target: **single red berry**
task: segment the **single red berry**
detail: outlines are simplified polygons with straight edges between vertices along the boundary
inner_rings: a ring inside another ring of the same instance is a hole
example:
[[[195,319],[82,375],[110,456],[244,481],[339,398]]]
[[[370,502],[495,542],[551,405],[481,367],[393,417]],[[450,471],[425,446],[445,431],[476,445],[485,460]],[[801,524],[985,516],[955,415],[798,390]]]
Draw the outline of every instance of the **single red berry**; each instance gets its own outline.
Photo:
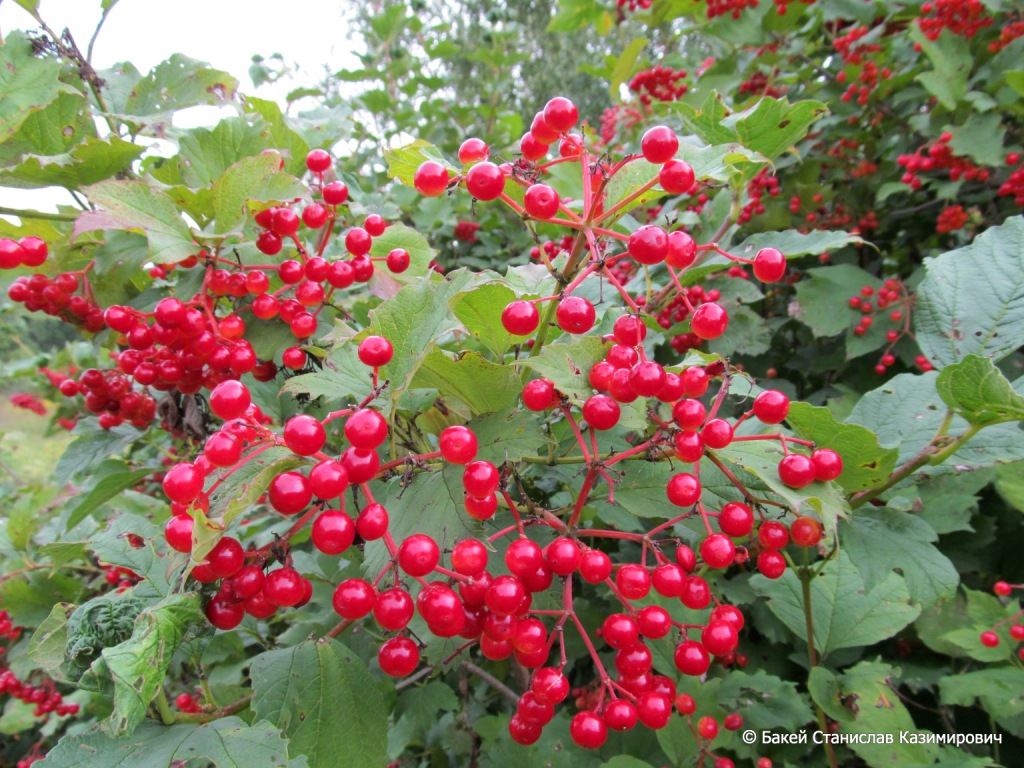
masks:
[[[391,677],[405,677],[412,673],[419,664],[419,649],[415,642],[408,637],[398,636],[385,641],[378,653],[378,662],[382,670]]]
[[[524,197],[524,208],[527,214],[535,219],[544,220],[552,218],[558,211],[560,200],[558,193],[551,187],[545,184],[533,184],[526,191]]]
[[[537,328],[539,324],[539,312],[534,302],[523,300],[516,300],[507,305],[503,311],[501,317],[502,325],[510,335],[525,336],[532,334]]]
[[[291,471],[275,476],[268,487],[268,496],[271,506],[281,514],[294,515],[304,510],[312,499],[312,492],[307,478],[297,472]]]
[[[364,541],[371,541],[381,538],[388,529],[389,517],[385,507],[378,503],[374,503],[366,506],[358,516],[355,522],[357,532]]]
[[[703,645],[693,640],[685,640],[677,645],[674,654],[674,660],[677,668],[683,675],[700,676],[707,672],[710,665],[710,655]]]
[[[683,230],[677,230],[670,233],[668,239],[668,252],[665,260],[668,265],[676,269],[684,269],[688,267],[694,262],[697,252],[697,245],[693,237]]]
[[[324,202],[329,205],[340,205],[345,203],[348,198],[348,190],[347,185],[340,181],[335,181],[324,185],[322,192]]]
[[[385,337],[372,335],[365,338],[360,344],[358,350],[358,355],[361,362],[365,365],[372,367],[380,367],[388,364],[391,360],[393,356],[393,348],[391,343]]]
[[[333,606],[336,612],[344,618],[351,619],[359,619],[369,614],[376,603],[376,596],[373,586],[362,579],[352,578],[340,583],[335,590],[333,597]]]
[[[687,507],[694,505],[700,500],[702,488],[699,479],[694,475],[687,473],[680,473],[671,477],[666,487],[667,498],[676,506]]]
[[[553,540],[545,550],[545,558],[552,572],[559,576],[569,576],[578,568],[582,555],[579,545],[575,540],[567,537],[560,537]]]
[[[616,584],[623,596],[631,600],[638,600],[646,597],[650,590],[651,584],[651,577],[646,568],[638,564],[627,564],[620,567],[616,574]]]
[[[460,146],[458,153],[459,160],[465,165],[470,163],[477,162],[488,159],[489,155],[489,149],[487,144],[481,139],[472,137],[466,139]]]
[[[344,434],[349,443],[358,448],[369,450],[373,450],[380,446],[387,439],[388,427],[387,420],[378,412],[370,408],[363,408],[355,411],[347,420],[344,426]]]
[[[980,642],[987,647],[996,647],[1000,644],[1000,639],[997,633],[993,631],[987,631],[980,634]]]
[[[757,563],[757,567],[760,573],[770,579],[776,579],[782,576],[786,569],[787,565],[785,558],[781,553],[775,550],[765,550],[758,554]]]
[[[806,548],[812,547],[818,544],[822,537],[822,528],[819,522],[815,519],[810,517],[803,516],[797,518],[790,526],[790,532],[793,542],[798,546]]]
[[[647,130],[641,139],[641,152],[647,161],[654,164],[663,164],[674,158],[679,146],[678,139],[674,131],[666,126],[655,126]]]
[[[753,263],[754,276],[759,280],[766,283],[773,283],[782,279],[786,270],[786,258],[778,249],[767,247],[759,250],[755,255]]]
[[[193,464],[185,462],[174,465],[165,475],[162,482],[164,492],[171,501],[181,504],[187,504],[193,501],[202,493],[205,480],[204,474]]]
[[[815,471],[815,479],[821,482],[826,482],[834,480],[840,476],[843,470],[843,463],[839,454],[833,450],[827,449],[819,449],[812,453],[811,458]]]
[[[601,394],[591,396],[585,402],[582,409],[583,416],[587,423],[595,430],[609,430],[617,424],[621,413],[619,405],[611,397]]]
[[[440,552],[437,543],[429,536],[425,534],[413,534],[405,539],[399,547],[398,552],[398,565],[406,573],[414,577],[421,577],[433,571],[438,564],[440,557]]]
[[[745,537],[751,533],[754,521],[754,514],[748,505],[738,502],[729,502],[723,508],[719,516],[719,526],[725,534],[734,537]]]
[[[419,193],[428,197],[435,197],[444,193],[449,183],[449,177],[448,170],[440,163],[428,159],[420,165],[414,174],[414,186]]]
[[[564,331],[571,334],[582,334],[588,332],[594,325],[596,321],[596,313],[594,307],[587,299],[576,296],[570,296],[561,300],[556,311],[556,320],[560,328]]]
[[[298,455],[307,456],[317,453],[324,445],[326,441],[326,433],[322,424],[316,418],[301,413],[291,418],[286,422],[283,432],[283,439],[288,448]]]
[[[642,264],[651,265],[657,264],[665,260],[669,249],[669,237],[664,229],[656,225],[645,225],[640,227],[630,235],[627,245],[628,252],[636,261]]]
[[[816,472],[814,464],[810,458],[801,454],[791,454],[784,457],[779,463],[778,472],[779,477],[785,485],[797,489],[803,488],[815,481]]]
[[[488,161],[483,161],[471,167],[465,176],[466,189],[475,198],[482,201],[490,201],[498,198],[504,189],[505,177],[501,169],[495,164]]]
[[[701,557],[710,568],[717,569],[725,568],[733,563],[736,553],[735,546],[729,537],[723,534],[710,534],[701,544],[700,549]]]
[[[782,422],[788,413],[789,407],[789,398],[782,392],[775,390],[765,390],[756,397],[753,404],[754,415],[764,424],[776,424]]]
[[[729,319],[727,311],[720,304],[709,302],[700,305],[694,313],[691,319],[691,331],[702,339],[709,340],[719,338],[727,328]]]
[[[597,749],[603,745],[607,739],[607,727],[603,719],[592,711],[583,711],[574,716],[570,726],[570,734],[573,741],[577,746],[587,749]]]
[[[581,557],[579,568],[580,574],[584,581],[593,584],[602,582],[609,578],[612,572],[612,565],[610,557],[604,552],[599,550],[590,549],[585,551]]]
[[[439,449],[444,459],[450,463],[460,465],[465,465],[474,459],[477,453],[478,445],[476,436],[470,429],[464,426],[453,426],[444,429],[439,437]]]
[[[554,97],[548,101],[543,110],[544,120],[552,129],[560,133],[567,133],[578,123],[578,110],[572,101],[564,97]]]
[[[313,149],[307,154],[305,162],[307,167],[311,172],[322,173],[328,170],[331,166],[332,160],[330,154],[322,149]]]
[[[732,442],[733,436],[733,427],[726,419],[716,418],[707,422],[701,432],[704,443],[707,448],[718,449],[724,448]]]
[[[692,167],[683,160],[670,159],[663,166],[659,173],[659,182],[662,188],[670,194],[684,194],[690,191],[695,183],[695,174]]]
[[[322,512],[313,523],[311,537],[314,546],[320,551],[326,554],[333,555],[341,554],[353,544],[356,532],[355,524],[349,516],[343,511],[334,509],[327,509]]]
[[[993,587],[993,591],[996,595],[1003,596],[1008,596],[1011,594],[1012,588],[1008,582],[1002,581],[997,581]]]
[[[488,549],[483,543],[475,539],[466,539],[456,544],[451,555],[452,568],[458,573],[468,576],[474,577],[479,575],[485,571],[488,561]]]

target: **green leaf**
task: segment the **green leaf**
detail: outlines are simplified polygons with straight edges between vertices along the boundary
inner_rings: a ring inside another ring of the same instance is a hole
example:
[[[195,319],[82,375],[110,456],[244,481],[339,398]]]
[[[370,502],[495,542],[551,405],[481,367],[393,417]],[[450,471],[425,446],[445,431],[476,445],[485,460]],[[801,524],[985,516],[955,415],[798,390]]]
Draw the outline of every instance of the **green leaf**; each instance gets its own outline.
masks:
[[[535,456],[549,441],[537,415],[527,410],[514,409],[491,413],[472,419],[467,425],[477,437],[478,445],[477,459],[490,461],[499,466],[506,461],[513,463],[520,461],[524,456]]]
[[[173,572],[184,564],[185,556],[165,557],[166,545],[162,529],[140,515],[122,514],[111,519],[103,529],[93,535],[90,542],[90,548],[101,562],[130,569],[144,578],[157,594],[166,595],[170,590],[169,582]],[[142,537],[144,546],[137,548],[131,545],[128,540],[130,533]]]
[[[966,95],[969,86],[968,82],[973,63],[968,41],[964,38],[951,34],[944,34],[934,41],[928,39],[917,24],[911,24],[908,31],[911,39],[919,45],[931,62],[934,70],[920,73],[916,78],[947,110],[955,110],[958,101]]]
[[[589,384],[588,377],[590,369],[598,362],[604,359],[608,347],[598,336],[573,337],[569,342],[546,344],[538,355],[521,360],[521,364],[540,376],[547,378],[553,382],[557,390],[574,402],[581,403],[589,397],[593,391]]]
[[[1014,390],[1010,383],[989,358],[971,354],[959,361],[942,369],[936,381],[936,388],[943,401],[956,413],[975,426],[985,426],[1003,422],[1024,420],[1024,398]]]
[[[91,514],[102,507],[105,503],[125,490],[136,485],[145,478],[153,474],[153,469],[145,468],[126,472],[119,472],[106,475],[94,485],[89,492],[68,507],[66,528],[70,530]]]
[[[433,160],[447,166],[451,172],[456,170],[449,165],[440,152],[435,146],[421,139],[417,139],[409,144],[392,149],[385,149],[383,154],[388,167],[388,178],[397,179],[407,186],[414,187],[413,178],[416,171],[422,163],[428,160]]]
[[[807,255],[817,255],[836,251],[846,246],[863,244],[864,240],[857,234],[840,230],[819,230],[808,232],[790,229],[777,232],[763,232],[752,235],[736,246],[728,249],[735,255],[751,258],[762,248],[771,247],[778,249],[789,259]],[[807,270],[807,274],[818,274],[841,268],[837,266]]]
[[[344,344],[337,349],[330,352],[324,360],[322,370],[289,378],[281,388],[282,393],[302,394],[315,398],[322,397],[329,403],[350,398],[356,402],[360,402],[370,395],[373,388],[372,377],[372,370],[360,362],[356,354],[354,344]]]
[[[38,57],[34,55],[32,42],[25,32],[15,31],[8,35],[0,49],[0,142],[12,136],[31,114],[46,107],[55,99],[60,91],[66,88],[58,80],[61,70],[61,63],[54,57]]]
[[[258,718],[264,718],[277,725],[289,739],[289,751],[306,756],[312,768],[330,768],[341,765],[353,768],[378,768],[387,762],[386,751],[387,712],[379,687],[361,659],[337,640],[325,639],[318,641],[306,641],[293,647],[265,652],[254,659],[250,672],[253,688],[252,708]]]
[[[81,597],[84,586],[78,578],[60,573],[51,575],[44,571],[34,571],[15,578],[9,578],[0,582],[0,600],[14,625],[26,627],[31,629],[39,626],[46,621],[54,605],[61,602],[76,603]]]
[[[1008,628],[1018,610],[1016,604],[1003,605],[997,597],[988,593],[963,588],[956,596],[955,600],[939,603],[923,614],[915,624],[918,636],[927,647],[941,654],[955,658],[967,657],[982,662],[1004,662],[1009,660],[1016,644],[1009,636]],[[1001,641],[996,647],[984,646],[979,635],[994,628]]]
[[[58,462],[54,472],[54,482],[62,488],[76,475],[87,471],[100,462],[112,456],[120,455],[124,449],[138,441],[143,433],[125,424],[108,430],[101,429],[94,420],[82,419],[78,424],[72,434],[76,437],[67,447]]]
[[[174,263],[185,259],[197,252],[190,229],[173,201],[167,194],[140,181],[122,181],[108,180],[88,187],[84,190],[91,201],[100,206],[100,210],[86,211],[79,215],[74,224],[72,240],[87,232],[98,230],[119,230],[140,231],[145,234],[149,243],[149,259],[159,264]]]
[[[838,676],[823,667],[813,667],[807,684],[813,700],[834,720],[838,721],[840,734],[893,734],[893,743],[879,743],[874,739],[852,740],[849,747],[872,768],[878,768],[933,764],[938,753],[937,745],[905,743],[898,737],[900,733],[927,733],[916,726],[911,716],[895,692],[890,680],[899,674],[899,670],[878,662],[863,661]]]
[[[459,270],[448,275],[441,281],[424,280],[406,287],[371,311],[369,333],[384,336],[392,343],[394,353],[391,362],[381,368],[380,376],[389,382],[388,394],[395,403],[410,386],[414,375],[441,337],[459,327],[457,319],[451,314],[449,303],[459,294],[473,289],[480,278],[466,270]],[[350,348],[349,355],[356,351]]]
[[[62,601],[53,606],[50,614],[31,635],[28,652],[29,658],[50,677],[61,682],[67,682],[67,677],[63,671],[65,660],[65,648],[67,641],[67,621],[76,606]]]
[[[731,113],[717,92],[712,91],[699,108],[682,101],[673,103],[670,108],[679,114],[685,126],[709,144],[738,143],[760,154],[769,160],[773,160],[802,139],[813,123],[829,112],[822,102],[806,100],[790,104],[787,100],[765,97],[746,110]]]
[[[846,552],[855,564],[864,580],[865,587],[870,590],[883,581],[896,567],[904,578],[912,601],[926,610],[939,601],[953,597],[960,580],[958,572],[951,562],[934,544],[939,537],[927,523],[911,514],[885,509],[877,509],[858,513],[849,523],[841,528],[841,540]]]
[[[718,355],[754,356],[766,353],[770,348],[772,333],[765,318],[748,307],[734,304],[728,305],[729,322],[725,332],[719,337],[708,344],[708,351]]]
[[[591,25],[602,29],[608,22],[609,14],[602,5],[591,0],[563,0],[557,4],[557,11],[547,27],[547,32],[571,32],[586,28]]]
[[[619,88],[633,73],[637,66],[638,61],[649,41],[642,37],[637,37],[627,45],[619,56],[613,68],[609,81],[609,91],[613,100],[617,100],[619,96]]]
[[[5,168],[0,174],[0,182],[5,186],[30,189],[57,186],[76,189],[97,183],[127,169],[145,151],[144,147],[125,141],[116,136],[103,139],[87,137],[67,153],[49,156],[32,154],[23,157],[18,165]]]
[[[213,129],[195,128],[184,133],[179,140],[179,150],[177,161],[183,182],[192,188],[205,187],[213,183],[235,163],[244,158],[255,156],[268,147],[267,136],[261,121],[257,118],[248,120],[243,117],[233,117],[219,122]]]
[[[477,338],[491,351],[500,357],[514,341],[521,341],[522,337],[514,337],[506,331],[501,321],[501,314],[505,307],[517,298],[512,289],[503,283],[495,281],[480,286],[474,290],[460,295],[452,302],[452,310],[470,333]]]
[[[25,156],[32,155],[53,156],[68,153],[87,137],[96,138],[95,124],[91,120],[82,94],[76,91],[62,91],[44,108],[30,112],[15,133],[0,144],[0,158],[4,166],[11,167],[20,163]]]
[[[987,229],[969,245],[926,261],[926,276],[919,286],[914,318],[917,340],[924,354],[938,368],[957,362],[967,355],[976,354],[998,360],[1024,344],[1024,215],[1008,218],[1002,225]]]
[[[800,438],[813,441],[819,447],[831,448],[839,452],[843,460],[843,472],[836,481],[848,492],[862,491],[878,486],[887,480],[896,467],[897,451],[891,448],[886,449],[881,447],[877,436],[864,426],[839,423],[827,408],[812,406],[808,403],[793,401],[786,420]]]
[[[836,336],[852,329],[859,317],[859,312],[848,307],[848,299],[864,284],[876,289],[882,284],[881,280],[854,265],[836,265],[806,270],[809,279],[798,283],[796,287],[796,318],[810,328],[815,338]]]
[[[976,702],[1004,728],[1019,738],[1024,737],[1024,671],[1017,667],[996,667],[946,676],[939,681],[940,701],[945,706],[973,707]]]
[[[764,731],[777,728],[787,732],[797,731],[814,717],[805,696],[800,693],[795,684],[760,670],[751,674],[735,669],[722,679],[718,697],[719,703],[729,711],[743,711],[744,728]]]
[[[216,220],[214,230],[218,234],[232,232],[241,228],[250,212],[255,209],[265,207],[269,204],[309,198],[309,190],[297,179],[279,170],[279,158],[273,155],[258,155],[245,158],[234,163],[216,179],[213,185],[212,203]]]
[[[997,112],[986,114],[971,114],[963,124],[953,127],[951,131],[953,137],[948,144],[957,154],[969,157],[979,164],[997,167],[1005,163],[1004,144],[1006,130],[1001,123],[1001,115]]]
[[[1024,511],[1024,462],[1015,462],[997,467],[996,488],[1006,501],[1019,511]]]
[[[114,683],[114,709],[106,724],[113,736],[120,737],[132,734],[145,717],[149,704],[161,689],[171,660],[189,626],[200,620],[203,616],[197,594],[170,595],[153,608],[144,610],[136,617],[134,633],[130,639],[116,646],[103,649],[102,655]]]
[[[840,649],[872,645],[893,636],[916,619],[921,607],[913,605],[904,579],[891,571],[871,590],[866,589],[863,577],[845,552],[840,551],[811,583],[811,601],[816,649],[824,655]],[[802,640],[807,639],[801,581],[793,569],[787,569],[780,579],[770,580],[759,574],[751,578],[750,585],[758,595],[768,598],[768,607],[777,618]]]
[[[269,144],[283,153],[285,161],[285,169],[293,175],[300,176],[305,172],[305,158],[311,148],[305,137],[292,125],[292,121],[284,115],[278,103],[246,95],[245,100],[245,109],[262,117],[269,135]]]
[[[902,465],[920,453],[932,441],[948,410],[935,388],[939,372],[931,371],[923,374],[899,374],[880,387],[864,395],[854,408],[847,422],[861,424],[875,433],[882,447],[898,449],[897,465]],[[979,467],[1024,459],[1024,446],[1021,441],[1021,431],[1017,424],[1000,424],[984,429],[946,462],[949,467]],[[955,416],[949,428],[949,435],[961,435],[968,427],[967,421]],[[928,473],[951,471],[940,467],[925,467],[920,471]]]
[[[80,768],[174,768],[201,760],[225,768],[308,768],[305,759],[300,757],[289,760],[287,742],[278,729],[263,721],[250,726],[238,717],[230,716],[202,725],[181,724],[165,726],[149,721],[142,723],[130,739],[113,739],[97,729],[64,737],[50,750],[45,759],[37,764],[38,768],[62,768],[72,765]]]
[[[207,64],[180,54],[173,54],[170,58],[159,64],[144,77],[130,64],[123,64],[114,69],[100,73],[108,83],[105,91],[111,111],[132,118],[148,118],[139,122],[152,132],[170,125],[170,114],[187,107],[228,102],[234,99],[239,81],[224,72],[210,68]]]
[[[455,359],[437,348],[424,359],[411,384],[412,388],[436,388],[441,397],[454,397],[466,404],[474,415],[502,410],[516,403],[521,392],[522,385],[518,375],[512,367],[490,362],[475,352],[466,352]]]

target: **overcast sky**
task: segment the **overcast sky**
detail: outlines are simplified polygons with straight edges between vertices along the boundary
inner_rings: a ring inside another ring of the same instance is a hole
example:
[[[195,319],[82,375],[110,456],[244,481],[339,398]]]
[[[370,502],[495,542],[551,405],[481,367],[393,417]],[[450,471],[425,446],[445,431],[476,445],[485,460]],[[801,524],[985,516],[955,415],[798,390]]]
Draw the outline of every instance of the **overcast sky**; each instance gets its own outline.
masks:
[[[283,102],[285,94],[296,86],[314,82],[327,68],[331,71],[358,67],[339,0],[299,0],[290,4],[231,0],[120,0],[110,13],[96,43],[92,62],[98,70],[122,61],[131,61],[143,74],[176,51],[206,62],[239,78],[242,91]],[[40,0],[39,11],[46,23],[59,34],[67,26],[84,53],[100,15],[100,0]],[[289,81],[255,90],[247,72],[254,54],[265,56],[280,52],[287,62],[300,68],[299,74]],[[56,197],[51,191],[19,191],[0,189],[0,205],[52,210],[56,200],[67,203],[65,192]],[[35,29],[36,22],[12,0],[0,0],[0,30],[5,35],[14,28]],[[215,122],[217,110],[200,108],[185,116],[187,126]]]

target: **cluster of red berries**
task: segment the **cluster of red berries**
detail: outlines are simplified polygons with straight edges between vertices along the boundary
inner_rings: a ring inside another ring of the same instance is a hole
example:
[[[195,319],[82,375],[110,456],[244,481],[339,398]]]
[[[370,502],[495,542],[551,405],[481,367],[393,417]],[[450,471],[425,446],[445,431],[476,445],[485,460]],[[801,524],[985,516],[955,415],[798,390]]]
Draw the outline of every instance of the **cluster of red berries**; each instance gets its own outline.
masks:
[[[42,274],[18,277],[8,288],[7,295],[10,300],[24,305],[29,312],[42,312],[66,322],[80,327],[89,332],[97,332],[104,329],[103,312],[90,297],[89,287],[85,280],[85,270],[78,272],[61,273],[52,278]],[[84,295],[77,292],[81,286],[85,291]]]
[[[568,253],[574,243],[574,238],[570,235],[565,235],[557,242],[550,240],[546,240],[538,246],[535,246],[530,249],[530,258],[533,260],[541,260],[541,251],[543,251],[548,260],[552,261],[562,252]]]
[[[478,240],[477,232],[481,226],[479,223],[467,221],[461,221],[456,224],[453,232],[455,239],[461,242],[473,243]]]
[[[688,87],[683,81],[687,75],[686,70],[677,70],[670,67],[658,65],[639,72],[631,78],[628,87],[645,107],[650,107],[653,102],[672,102],[677,100],[687,92]]]
[[[754,96],[766,96],[772,98],[782,98],[789,89],[784,85],[775,83],[775,78],[777,71],[773,70],[771,79],[764,73],[760,71],[755,72],[739,84],[739,93]]]
[[[1014,21],[1003,26],[999,36],[996,40],[988,44],[988,49],[990,53],[997,53],[1005,48],[1016,39],[1024,36],[1024,21]]]
[[[1024,207],[1024,165],[1012,172],[1006,181],[1000,185],[997,194],[1001,197],[1013,197],[1016,205]],[[1007,154],[1006,164],[1011,167],[1016,166],[1020,161],[1020,154],[1016,152],[1012,152]]]
[[[9,396],[9,401],[16,407],[29,410],[41,416],[44,416],[48,413],[46,407],[41,400],[37,397],[28,393],[16,393]]]
[[[743,11],[749,8],[754,8],[758,6],[760,0],[708,0],[708,7],[707,14],[709,18],[715,18],[720,16],[729,15],[734,19],[739,19]]]
[[[781,191],[779,179],[768,170],[764,169],[754,176],[747,185],[748,202],[744,205],[737,220],[741,224],[748,222],[755,215],[761,215],[766,211],[762,199],[766,193],[770,196],[778,196]]]
[[[112,586],[115,586],[118,593],[122,592],[141,582],[141,577],[131,569],[124,567],[105,564],[101,564],[101,568],[104,572],[103,576],[105,581]]]
[[[969,220],[969,215],[962,205],[945,206],[940,212],[936,222],[936,233],[943,234],[959,230],[965,226]]]
[[[618,104],[605,109],[600,117],[600,126],[599,135],[602,142],[606,145],[611,146],[619,132],[625,132],[645,119],[644,114],[634,106],[626,104]]]
[[[109,429],[127,422],[140,429],[146,428],[155,416],[157,408],[156,401],[146,392],[133,389],[132,380],[127,373],[115,369],[107,370],[91,368],[83,370],[76,378],[68,377],[58,385],[59,392],[65,397],[83,396],[83,404],[89,412],[97,415],[99,427]],[[119,366],[125,358],[126,352],[119,356]]]
[[[191,714],[200,713],[202,710],[202,706],[191,693],[182,693],[175,697],[175,705],[180,712]]]
[[[885,336],[887,345],[874,370],[877,375],[884,375],[897,360],[892,350],[902,337],[911,335],[910,320],[916,296],[909,292],[903,281],[898,278],[887,278],[877,293],[871,285],[863,285],[858,293],[848,299],[848,306],[860,313],[860,317],[854,329],[854,335],[863,336],[873,324],[876,316],[884,317],[886,321],[898,327],[887,330]],[[933,366],[923,354],[915,357],[915,365],[923,372],[933,370]]]
[[[1024,608],[1012,616],[999,622],[980,635],[980,641],[984,646],[992,648],[999,646],[1001,640],[997,630],[1005,624],[1009,624],[1009,634],[1011,639],[1019,643],[1024,643]],[[1024,585],[1014,584],[999,580],[993,587],[994,593],[1000,597],[1009,597],[1014,589],[1023,589]],[[1017,656],[1024,661],[1024,646],[1017,648]]]
[[[897,163],[906,169],[900,181],[915,190],[920,189],[922,182],[919,174],[923,172],[948,171],[950,181],[961,180],[987,182],[991,176],[989,170],[976,165],[968,158],[956,155],[949,145],[953,135],[949,132],[943,132],[936,141],[926,145],[912,154],[902,154],[898,156]]]
[[[981,30],[991,26],[994,22],[992,17],[987,15],[987,9],[980,0],[930,0],[921,5],[921,13],[926,15],[919,17],[916,21],[921,30],[929,40],[934,41],[938,39],[943,29],[949,30],[952,34],[970,39]]]
[[[633,12],[640,10],[649,10],[654,0],[617,0],[617,7],[626,11]]]

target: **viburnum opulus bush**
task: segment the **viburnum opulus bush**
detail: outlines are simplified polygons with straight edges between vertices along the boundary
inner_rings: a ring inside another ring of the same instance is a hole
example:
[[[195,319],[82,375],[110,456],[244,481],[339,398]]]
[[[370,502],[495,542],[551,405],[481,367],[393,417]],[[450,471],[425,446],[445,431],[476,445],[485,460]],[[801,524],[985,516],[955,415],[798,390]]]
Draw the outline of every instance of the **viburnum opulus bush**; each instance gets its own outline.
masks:
[[[969,2],[900,7],[822,3],[649,4],[654,27],[695,12],[708,29],[687,60],[647,66],[633,44],[614,68],[630,99],[602,116],[552,93],[511,144],[474,131],[437,144],[420,139],[383,150],[390,182],[377,191],[374,164],[352,165],[334,146],[366,130],[338,105],[293,119],[272,102],[240,96],[233,78],[179,55],[143,76],[128,64],[97,74],[68,37],[9,33],[0,52],[3,183],[13,187],[64,186],[79,205],[50,213],[5,209],[0,231],[10,330],[46,326],[44,349],[11,346],[4,372],[36,383],[11,402],[39,413],[58,403],[52,429],[72,436],[48,478],[25,479],[6,446],[0,601],[0,765],[335,765],[973,765],[1010,764],[1023,732],[1019,539],[1024,281],[1024,219],[1018,214],[1020,86],[1014,18]],[[645,3],[603,6],[565,2],[551,27],[642,21]],[[238,112],[211,128],[173,129],[173,112],[199,104],[233,105]],[[439,250],[412,225],[428,220],[468,246]],[[425,103],[422,131],[445,138],[451,127]],[[144,152],[152,137],[174,140],[169,157]],[[385,97],[362,94],[352,104],[369,111]],[[391,12],[396,37],[411,17]]]

